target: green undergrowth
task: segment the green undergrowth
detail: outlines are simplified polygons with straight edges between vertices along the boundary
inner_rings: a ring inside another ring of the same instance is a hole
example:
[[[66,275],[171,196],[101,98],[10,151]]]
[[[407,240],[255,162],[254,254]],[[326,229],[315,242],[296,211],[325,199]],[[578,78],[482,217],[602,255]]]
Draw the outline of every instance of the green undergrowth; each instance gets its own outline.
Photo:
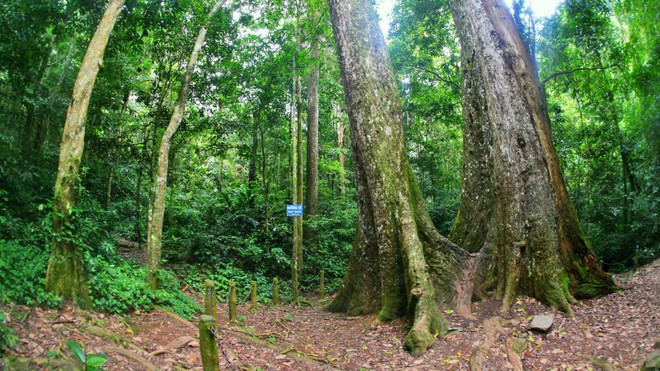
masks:
[[[235,282],[239,304],[248,302],[251,288],[251,281],[257,281],[257,298],[260,303],[272,303],[273,277],[262,271],[251,272],[244,270],[229,263],[219,263],[212,266],[202,266],[186,264],[180,264],[172,266],[172,270],[180,277],[184,285],[188,290],[202,294],[205,289],[205,280],[212,280],[216,286],[217,297],[220,302],[227,302],[229,293],[229,282]],[[319,274],[308,273],[303,280],[303,294],[316,295],[319,289],[320,279]],[[287,302],[291,301],[291,282],[289,277],[277,277],[279,281],[278,287],[280,301]],[[325,281],[325,293],[333,292],[341,283],[339,278]]]
[[[179,281],[172,272],[163,269],[159,272],[162,288],[155,291],[151,290],[146,281],[146,269],[134,263],[127,262],[119,258],[111,259],[98,258],[91,260],[90,268],[91,272],[90,286],[93,303],[96,309],[116,314],[126,314],[139,309],[147,311],[152,310],[156,304],[162,306],[185,318],[190,318],[202,310],[191,298],[185,296],[181,290]]]
[[[237,296],[239,303],[248,302],[251,288],[251,281],[257,281],[257,297],[259,302],[264,303],[268,303],[272,301],[272,287],[273,281],[272,277],[268,277],[262,272],[258,272],[254,273],[246,271],[229,263],[220,263],[211,267],[203,267],[191,265],[178,265],[172,268],[182,279],[184,284],[192,291],[202,293],[204,289],[204,284],[205,280],[212,280],[216,285],[217,298],[222,302],[227,301],[229,292],[229,282],[236,282]],[[290,287],[290,281],[281,278],[278,286],[280,299],[285,300],[290,299],[291,292]]]
[[[163,287],[153,292],[146,283],[146,268],[128,262],[108,252],[92,257],[86,254],[90,277],[90,286],[93,305],[96,310],[117,314],[127,314],[137,310],[151,310],[156,305],[160,305],[186,318],[190,318],[202,310],[196,303],[181,292],[179,281],[172,272],[165,270],[160,271]],[[31,306],[57,307],[63,302],[60,298],[45,291],[45,279],[49,256],[48,249],[28,244],[15,240],[0,240],[0,303],[9,302]]]
[[[31,306],[37,305],[54,307],[61,304],[61,300],[45,291],[45,275],[48,262],[49,254],[45,249],[29,245],[23,245],[14,240],[0,240],[0,285],[0,303],[11,301],[20,304]]]

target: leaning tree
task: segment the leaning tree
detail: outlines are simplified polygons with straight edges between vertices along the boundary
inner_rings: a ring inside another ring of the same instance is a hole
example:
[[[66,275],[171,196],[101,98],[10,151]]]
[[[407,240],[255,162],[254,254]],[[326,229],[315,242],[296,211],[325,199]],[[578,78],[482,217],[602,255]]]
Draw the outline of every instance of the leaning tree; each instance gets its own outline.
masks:
[[[599,269],[595,257],[583,238],[574,212],[567,197],[551,140],[543,95],[537,84],[535,71],[506,10],[499,1],[487,0],[454,1],[452,5],[463,44],[465,143],[464,183],[459,217],[452,235],[476,253],[470,254],[439,234],[432,223],[406,156],[403,136],[400,97],[376,14],[369,0],[329,0],[331,15],[348,109],[356,175],[358,224],[349,266],[342,287],[327,309],[358,314],[378,312],[380,321],[407,315],[413,321],[404,346],[415,354],[426,350],[447,327],[438,305],[452,306],[468,316],[472,291],[486,289],[494,283],[506,309],[516,293],[523,292],[567,311],[573,299],[569,289],[580,295],[595,294],[612,290],[612,279]]]
[[[74,217],[76,189],[80,178],[79,170],[84,147],[85,123],[90,100],[95,81],[101,65],[106,46],[112,30],[124,4],[124,0],[109,0],[105,12],[89,44],[76,79],[67,113],[60,149],[59,161],[53,206],[53,235],[52,248],[46,275],[46,288],[51,293],[75,299],[80,306],[87,306],[90,302],[87,275],[80,246],[75,243]]]
[[[148,255],[147,270],[147,281],[152,289],[157,289],[161,286],[157,275],[160,267],[163,225],[169,163],[169,153],[173,137],[177,133],[184,116],[188,92],[197,63],[199,55],[204,43],[208,28],[213,16],[224,4],[227,0],[217,0],[209,12],[197,35],[196,40],[189,58],[181,86],[178,93],[178,97],[171,116],[170,121],[162,137],[158,154],[158,163],[155,183],[154,197],[148,218],[147,251]]]

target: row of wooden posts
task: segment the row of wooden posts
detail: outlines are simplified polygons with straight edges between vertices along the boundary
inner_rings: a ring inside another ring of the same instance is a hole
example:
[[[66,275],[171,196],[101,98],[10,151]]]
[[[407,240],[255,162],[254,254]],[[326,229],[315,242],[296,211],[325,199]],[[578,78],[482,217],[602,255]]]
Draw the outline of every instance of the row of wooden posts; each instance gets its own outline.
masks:
[[[220,370],[219,365],[218,345],[216,338],[217,301],[215,283],[208,279],[205,283],[205,314],[200,317],[199,326],[200,349],[204,371],[213,371]],[[237,322],[237,301],[236,286],[235,282],[229,282],[229,291],[228,304],[229,322]],[[251,281],[250,301],[251,305],[251,310],[257,310],[257,281]],[[272,288],[272,301],[274,305],[279,305],[279,282],[278,278],[274,278]],[[319,293],[322,298],[325,294],[324,271],[320,271],[320,280]]]

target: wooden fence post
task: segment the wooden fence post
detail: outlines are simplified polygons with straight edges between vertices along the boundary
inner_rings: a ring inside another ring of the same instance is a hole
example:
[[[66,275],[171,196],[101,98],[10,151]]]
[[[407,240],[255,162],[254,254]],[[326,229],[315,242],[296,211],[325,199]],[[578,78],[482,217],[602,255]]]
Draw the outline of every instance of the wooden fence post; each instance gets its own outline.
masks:
[[[216,339],[215,322],[214,318],[208,315],[201,315],[199,323],[200,349],[204,371],[220,371],[219,362],[218,347]]]
[[[256,311],[257,309],[257,282],[255,281],[251,281],[251,291],[250,295],[251,303],[251,311]]]
[[[273,281],[272,295],[272,299],[273,305],[279,305],[279,290],[278,283],[279,285],[278,278],[274,278]]]
[[[216,302],[217,304],[215,284],[212,280],[206,280],[205,283],[206,288],[205,297],[205,314],[213,317],[215,321],[217,318],[217,311]]]
[[[229,298],[229,303],[228,305],[229,309],[229,322],[237,322],[237,301],[236,286],[235,282],[229,282],[230,291]]]

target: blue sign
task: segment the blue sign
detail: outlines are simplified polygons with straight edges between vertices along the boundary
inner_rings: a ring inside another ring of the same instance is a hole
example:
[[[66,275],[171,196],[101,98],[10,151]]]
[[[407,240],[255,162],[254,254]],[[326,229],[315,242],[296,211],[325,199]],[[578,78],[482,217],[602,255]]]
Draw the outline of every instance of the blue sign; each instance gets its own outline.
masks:
[[[286,206],[286,210],[287,216],[296,217],[302,217],[303,215],[303,205],[301,204],[287,204]]]

